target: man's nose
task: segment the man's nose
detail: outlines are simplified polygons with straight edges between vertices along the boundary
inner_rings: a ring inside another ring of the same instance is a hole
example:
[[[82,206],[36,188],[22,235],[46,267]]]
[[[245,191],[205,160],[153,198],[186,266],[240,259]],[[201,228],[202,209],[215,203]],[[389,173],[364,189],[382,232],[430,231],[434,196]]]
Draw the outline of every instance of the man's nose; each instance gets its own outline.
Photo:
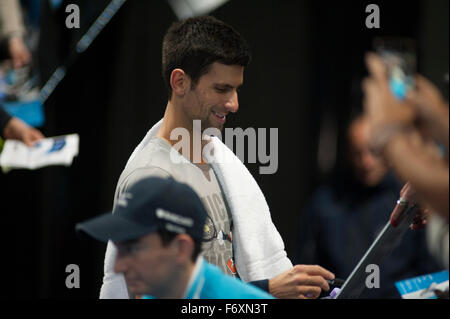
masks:
[[[226,103],[225,106],[228,111],[233,113],[237,112],[239,107],[238,98],[238,94],[235,90]]]

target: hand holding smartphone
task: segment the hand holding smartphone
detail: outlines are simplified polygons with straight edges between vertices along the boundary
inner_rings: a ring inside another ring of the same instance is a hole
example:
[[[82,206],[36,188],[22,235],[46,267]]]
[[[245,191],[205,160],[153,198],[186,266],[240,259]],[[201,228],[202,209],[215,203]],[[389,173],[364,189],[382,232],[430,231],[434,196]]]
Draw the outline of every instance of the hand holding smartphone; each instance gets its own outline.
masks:
[[[389,80],[389,86],[393,95],[400,100],[404,100],[408,92],[409,91],[414,88],[414,76],[416,72],[416,53],[414,40],[407,38],[385,37],[374,38],[373,46],[375,50],[385,63],[387,73]]]

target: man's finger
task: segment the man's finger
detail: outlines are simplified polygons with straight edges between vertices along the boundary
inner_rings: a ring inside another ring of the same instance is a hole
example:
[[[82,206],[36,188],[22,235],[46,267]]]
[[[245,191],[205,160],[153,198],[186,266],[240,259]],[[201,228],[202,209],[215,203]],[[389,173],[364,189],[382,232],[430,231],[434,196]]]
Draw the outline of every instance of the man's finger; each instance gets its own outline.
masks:
[[[419,91],[423,91],[424,90],[434,92],[436,91],[435,87],[432,83],[431,81],[430,81],[425,77],[419,74],[418,73],[415,77],[415,84]]]
[[[379,56],[375,54],[370,52],[371,53],[366,54],[366,59],[365,57],[367,67],[371,76],[373,77],[378,84],[385,88],[388,88],[387,77],[387,72],[386,67],[383,61]]]
[[[303,272],[311,276],[320,276],[326,279],[327,279],[331,280],[335,278],[335,275],[333,273],[318,265],[297,265],[295,266],[298,271]]]
[[[426,224],[426,217],[427,217],[426,213],[424,209],[418,209],[418,210],[416,214],[410,227],[412,230],[416,230],[424,228]]]
[[[377,115],[380,110],[379,106],[381,102],[380,103],[381,92],[380,87],[373,77],[363,79],[362,87],[364,94],[363,104],[365,111],[369,114]]]
[[[407,206],[401,203],[397,203],[392,213],[391,212],[390,221],[391,225],[392,225],[395,227],[397,227],[399,223],[401,217]]]
[[[305,276],[301,281],[301,285],[304,286],[310,286],[317,287],[326,291],[328,291],[330,288],[328,282],[321,276],[313,276],[305,275]]]
[[[31,136],[34,141],[41,140],[39,139],[44,139],[45,137],[39,130],[35,129],[31,129]]]
[[[302,286],[300,290],[300,296],[298,297],[302,298],[302,296],[306,299],[315,299],[319,297],[321,293],[321,289],[317,287],[313,286]]]

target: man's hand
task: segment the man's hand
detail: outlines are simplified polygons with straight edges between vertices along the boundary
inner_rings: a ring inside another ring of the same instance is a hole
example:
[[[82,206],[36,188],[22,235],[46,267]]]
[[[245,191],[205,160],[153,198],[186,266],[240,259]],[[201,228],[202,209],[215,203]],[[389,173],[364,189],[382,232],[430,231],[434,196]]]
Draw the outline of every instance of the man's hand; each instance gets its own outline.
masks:
[[[326,280],[332,280],[335,278],[334,274],[318,265],[295,265],[294,267],[269,280],[269,292],[275,297],[283,299],[314,299],[320,296],[321,290],[328,291],[330,288]]]
[[[410,103],[416,111],[420,117],[429,122],[433,123],[434,119],[442,115],[442,110],[448,110],[448,104],[436,86],[426,78],[421,75],[417,75],[415,79],[416,83],[416,89],[411,91],[407,94],[406,98]]]
[[[417,193],[411,186],[409,183],[406,183],[400,192],[400,198],[391,214],[390,219],[391,224],[395,227],[399,224],[404,213],[407,207],[412,206],[418,203]],[[410,227],[412,230],[416,230],[422,228],[426,225],[426,217],[428,213],[428,210],[419,208]]]
[[[448,147],[449,110],[448,105],[444,98],[437,88],[427,79],[421,75],[417,75],[415,80],[416,82],[416,89],[409,92],[406,99],[413,107],[417,115],[417,119],[416,124],[423,135],[428,138],[436,139]]]
[[[366,57],[366,63],[370,76],[363,81],[364,103],[365,112],[368,116],[371,133],[376,134],[383,130],[388,125],[393,124],[407,126],[412,124],[415,116],[414,111],[411,105],[405,101],[397,100],[393,95],[389,87],[388,78],[386,72],[386,68],[382,59],[377,54],[369,53]]]
[[[31,55],[26,45],[23,41],[22,37],[13,37],[8,40],[8,49],[11,60],[14,68],[20,68],[26,65],[30,62],[31,58]]]
[[[38,130],[28,125],[24,122],[18,118],[12,117],[4,129],[4,134],[3,134],[6,139],[13,139],[20,140],[28,146],[32,146],[37,141],[44,138],[43,134]]]

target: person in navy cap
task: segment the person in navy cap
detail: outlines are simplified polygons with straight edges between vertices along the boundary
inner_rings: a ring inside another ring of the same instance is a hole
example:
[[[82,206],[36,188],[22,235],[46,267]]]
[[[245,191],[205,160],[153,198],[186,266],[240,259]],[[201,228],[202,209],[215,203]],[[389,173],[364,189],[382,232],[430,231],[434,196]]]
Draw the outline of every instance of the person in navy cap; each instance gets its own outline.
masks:
[[[256,287],[224,274],[217,267],[206,262],[200,255],[202,241],[206,240],[205,224],[207,213],[199,197],[192,188],[171,178],[150,177],[142,180],[133,185],[130,190],[121,196],[113,212],[99,216],[76,225],[76,230],[79,235],[87,235],[103,242],[112,241],[117,248],[118,252],[113,271],[124,274],[130,293],[142,296],[143,299],[155,298],[220,299],[266,299],[273,298],[271,295]]]

